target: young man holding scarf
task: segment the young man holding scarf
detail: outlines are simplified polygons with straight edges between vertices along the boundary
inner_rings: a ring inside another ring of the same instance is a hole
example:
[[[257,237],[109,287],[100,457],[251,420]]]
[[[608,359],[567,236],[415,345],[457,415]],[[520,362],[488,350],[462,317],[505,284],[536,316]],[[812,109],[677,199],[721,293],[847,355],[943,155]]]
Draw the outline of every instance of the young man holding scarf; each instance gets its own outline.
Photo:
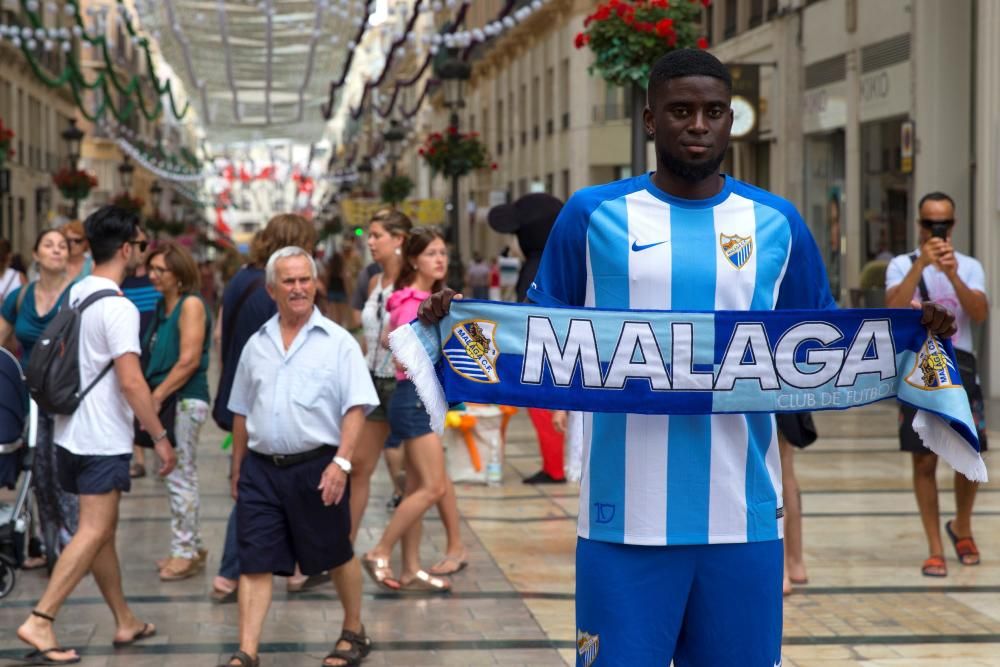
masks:
[[[650,415],[594,413],[585,415],[577,568],[578,665],[740,665],[773,667],[781,662],[782,594],[782,492],[776,428],[771,414]],[[657,171],[576,192],[562,210],[549,240],[528,299],[542,305],[689,311],[801,309],[834,309],[822,260],[805,224],[790,202],[720,173],[732,126],[731,79],[726,66],[705,51],[676,50],[660,58],[651,70],[644,121],[656,147]],[[452,294],[443,291],[422,304],[421,319],[436,322],[448,311]],[[954,319],[943,310],[927,304],[923,320],[935,333],[949,334]]]

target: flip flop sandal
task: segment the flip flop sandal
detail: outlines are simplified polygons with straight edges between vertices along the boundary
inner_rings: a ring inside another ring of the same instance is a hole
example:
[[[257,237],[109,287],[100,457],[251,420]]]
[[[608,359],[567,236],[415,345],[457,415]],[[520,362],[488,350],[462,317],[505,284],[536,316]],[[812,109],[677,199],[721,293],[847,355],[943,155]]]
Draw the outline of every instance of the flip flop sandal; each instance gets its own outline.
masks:
[[[380,587],[386,590],[395,592],[399,590],[399,584],[394,578],[388,559],[380,558],[370,558],[366,555],[361,560],[364,569],[375,583]]]
[[[238,588],[233,589],[232,591],[226,591],[215,589],[210,593],[210,597],[215,604],[227,604],[235,602],[238,600]]]
[[[947,568],[945,560],[942,556],[934,555],[926,559],[923,564],[921,571],[924,576],[931,577],[947,577]],[[940,569],[940,572],[932,571],[936,569]]]
[[[217,667],[259,667],[260,663],[259,656],[251,656],[242,650],[238,650],[232,654],[226,663],[222,663]],[[238,665],[231,665],[233,660],[238,661]]]
[[[450,576],[458,573],[465,569],[468,565],[467,554],[463,554],[461,557],[449,556],[447,555],[429,569],[428,573],[435,576]]]
[[[972,536],[964,537],[958,537],[953,531],[951,527],[952,521],[946,522],[946,531],[955,549],[959,561],[962,565],[973,566],[980,564],[979,552]],[[974,561],[967,561],[966,557],[975,557]]]
[[[112,643],[113,647],[118,648],[122,648],[152,637],[156,635],[156,631],[155,627],[148,623],[144,623],[143,627],[140,631],[136,633],[129,640],[114,640]]]
[[[362,660],[369,655],[372,649],[372,641],[366,634],[362,625],[361,634],[348,630],[343,630],[334,647],[325,657],[322,663],[323,667],[355,667],[361,664]],[[336,648],[336,644],[345,641],[351,644],[351,648],[346,650]],[[331,659],[338,659],[344,661],[343,665],[331,666],[326,661]]]
[[[400,581],[399,593],[410,594],[428,594],[450,593],[451,589],[450,583],[443,579],[432,576],[423,570],[418,570],[412,580],[404,584]]]
[[[63,660],[58,660],[48,657],[49,654],[55,652],[67,652],[71,649],[67,649],[60,647],[54,647],[44,650],[38,649],[31,651],[22,658],[23,662],[19,663],[25,665],[58,665],[75,664],[82,661],[80,656]]]

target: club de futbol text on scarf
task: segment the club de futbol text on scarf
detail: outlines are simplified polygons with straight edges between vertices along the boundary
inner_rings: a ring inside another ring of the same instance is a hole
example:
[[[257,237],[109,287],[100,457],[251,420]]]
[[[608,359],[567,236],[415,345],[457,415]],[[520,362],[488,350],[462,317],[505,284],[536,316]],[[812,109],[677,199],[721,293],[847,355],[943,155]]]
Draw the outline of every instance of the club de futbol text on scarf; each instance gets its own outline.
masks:
[[[913,425],[925,444],[971,480],[987,481],[976,430],[950,342],[929,335],[917,310],[752,311],[682,312],[559,308],[460,299],[452,302],[450,314],[434,327],[415,321],[390,334],[391,349],[414,383],[431,416],[432,426],[441,433],[448,405],[462,402],[489,403],[594,412],[685,414],[810,411],[851,408],[892,397],[919,409]]]

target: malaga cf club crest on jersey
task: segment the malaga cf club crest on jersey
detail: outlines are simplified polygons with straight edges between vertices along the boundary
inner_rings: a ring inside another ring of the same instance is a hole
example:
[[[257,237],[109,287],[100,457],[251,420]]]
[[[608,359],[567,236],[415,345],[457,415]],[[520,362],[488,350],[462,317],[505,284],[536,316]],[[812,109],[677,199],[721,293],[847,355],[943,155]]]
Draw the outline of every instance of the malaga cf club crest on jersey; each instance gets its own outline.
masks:
[[[720,234],[720,246],[725,256],[736,269],[742,269],[746,264],[753,252],[753,239],[749,236],[730,235]]]
[[[494,339],[497,324],[493,321],[467,320],[453,325],[452,335],[444,345],[443,354],[455,372],[470,380],[486,383],[498,383],[499,379],[495,364],[499,355]]]
[[[952,380],[952,374],[955,369],[952,361],[937,339],[929,335],[926,341],[918,354],[912,370],[906,379],[907,383],[923,390],[934,390],[956,385]]]
[[[585,667],[591,667],[594,663],[598,655],[600,646],[599,635],[593,635],[578,629],[577,650],[580,657],[580,663]]]

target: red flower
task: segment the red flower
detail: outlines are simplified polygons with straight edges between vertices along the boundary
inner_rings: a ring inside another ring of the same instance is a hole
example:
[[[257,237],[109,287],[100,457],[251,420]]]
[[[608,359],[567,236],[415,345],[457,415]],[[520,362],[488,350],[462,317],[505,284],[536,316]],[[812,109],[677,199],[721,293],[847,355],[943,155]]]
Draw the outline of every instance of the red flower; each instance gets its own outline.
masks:
[[[706,49],[709,47],[709,43],[706,37],[703,36],[698,38],[696,44],[699,49]]]
[[[586,46],[589,42],[589,36],[584,33],[578,33],[575,38],[574,41],[575,48],[580,49]]]
[[[702,5],[707,8],[708,7],[711,5],[711,0],[701,0]]]
[[[619,4],[614,6],[615,10],[619,17],[623,18],[625,14],[635,12],[629,5]]]
[[[669,4],[667,0],[652,0],[651,5],[653,7],[664,9],[669,8]]]
[[[606,20],[611,17],[611,9],[605,5],[600,5],[593,16],[594,20],[598,21],[598,22]]]
[[[458,131],[457,127],[451,126],[450,125],[447,129],[448,134],[452,136],[458,135]]]
[[[424,148],[420,148],[417,153],[421,156],[425,155],[426,152]]]
[[[665,37],[671,32],[673,32],[673,20],[669,18],[664,18],[656,23],[656,33],[661,37]]]
[[[632,26],[634,22],[634,14],[632,13],[628,13],[622,19],[626,25]]]
[[[427,154],[428,155],[432,156],[436,153],[436,149],[432,147],[428,149]]]
[[[666,36],[666,41],[671,48],[675,47],[677,43],[677,36],[676,32],[672,31]]]
[[[492,162],[490,166],[491,170],[495,170],[494,171],[498,169],[498,165],[496,162]]]
[[[656,29],[653,23],[647,22],[638,22],[634,25],[638,31],[645,32],[652,32]]]

